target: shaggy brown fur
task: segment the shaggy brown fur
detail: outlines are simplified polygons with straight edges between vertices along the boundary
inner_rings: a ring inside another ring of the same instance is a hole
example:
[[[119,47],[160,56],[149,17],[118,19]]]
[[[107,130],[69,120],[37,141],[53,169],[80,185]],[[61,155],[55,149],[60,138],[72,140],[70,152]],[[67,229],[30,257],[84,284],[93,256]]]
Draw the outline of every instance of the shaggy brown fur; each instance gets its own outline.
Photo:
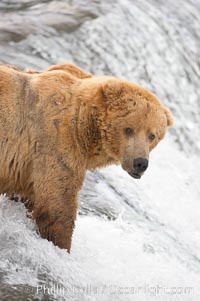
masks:
[[[51,67],[45,71],[29,71],[25,72],[12,66],[0,65],[0,143],[1,147],[0,166],[0,193],[19,194],[23,198],[28,200],[35,219],[42,237],[46,238],[55,244],[70,251],[71,241],[77,209],[77,196],[82,184],[87,169],[93,169],[113,163],[121,163],[123,168],[130,174],[134,175],[133,160],[138,157],[147,158],[149,153],[164,136],[167,126],[172,125],[172,118],[170,113],[152,93],[137,85],[113,77],[101,76],[94,76],[71,64],[66,64]]]

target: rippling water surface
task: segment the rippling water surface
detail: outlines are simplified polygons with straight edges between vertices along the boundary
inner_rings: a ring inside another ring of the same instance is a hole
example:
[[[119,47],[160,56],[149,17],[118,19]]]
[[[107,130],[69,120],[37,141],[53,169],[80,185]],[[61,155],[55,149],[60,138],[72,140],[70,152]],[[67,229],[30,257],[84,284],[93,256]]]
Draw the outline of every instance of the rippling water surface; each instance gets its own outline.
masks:
[[[200,297],[200,158],[200,55],[200,0],[194,0],[133,0],[60,1],[0,0],[0,62],[12,64],[24,69],[42,69],[54,64],[70,61],[93,73],[118,76],[143,85],[153,91],[172,111],[175,117],[175,126],[152,154],[150,167],[141,181],[132,180],[118,165],[93,172],[88,172],[80,196],[80,208],[70,256],[37,235],[36,226],[27,216],[23,205],[8,201],[4,195],[0,199],[0,300],[99,300],[103,301],[128,300],[146,301],[151,300],[175,300],[198,301]]]

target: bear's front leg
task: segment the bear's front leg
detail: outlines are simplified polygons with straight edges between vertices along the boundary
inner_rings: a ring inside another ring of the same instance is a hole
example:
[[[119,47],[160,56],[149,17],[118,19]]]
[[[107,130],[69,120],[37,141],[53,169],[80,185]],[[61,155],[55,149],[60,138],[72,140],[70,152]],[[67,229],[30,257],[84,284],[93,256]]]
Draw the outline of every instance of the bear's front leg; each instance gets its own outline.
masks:
[[[41,209],[35,209],[33,214],[33,218],[35,219],[38,226],[41,237],[53,242],[56,245],[61,248],[67,249],[68,253],[69,251],[70,253],[72,236],[75,223],[76,215],[76,209],[72,209],[69,213],[67,210],[60,210],[57,208],[50,209],[49,207],[47,211],[44,207]],[[59,200],[55,200],[56,202]]]
[[[34,202],[33,219],[35,219],[42,237],[47,239],[61,248],[67,249],[70,252],[72,236],[77,212],[77,195],[82,183],[80,176],[72,170],[64,168],[62,164],[61,168],[59,165],[52,162],[52,164],[45,164],[44,173],[42,172],[43,168],[44,161],[41,166],[40,172],[38,172],[34,182]]]
[[[74,227],[75,223],[77,209],[76,200],[72,199],[64,202],[60,201],[59,197],[54,199],[54,201],[58,205],[51,205],[51,202],[53,202],[53,199],[45,201],[45,202],[48,207],[44,206],[38,208],[36,207],[33,212],[33,217],[36,221],[41,237],[53,242],[56,245],[61,248],[67,249],[68,252],[70,252],[71,246],[71,241]],[[68,202],[73,202],[74,204],[73,206],[68,204]]]

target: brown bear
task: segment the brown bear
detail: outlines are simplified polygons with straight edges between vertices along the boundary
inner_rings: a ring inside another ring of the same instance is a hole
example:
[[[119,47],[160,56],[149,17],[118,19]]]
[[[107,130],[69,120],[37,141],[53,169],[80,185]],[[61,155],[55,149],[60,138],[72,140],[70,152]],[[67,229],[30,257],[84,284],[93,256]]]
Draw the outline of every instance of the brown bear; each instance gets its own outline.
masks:
[[[122,167],[134,178],[140,178],[148,166],[148,159],[149,153],[165,135],[166,128],[172,124],[172,117],[170,111],[164,107],[155,95],[142,87],[117,78],[106,76],[94,76],[71,64],[65,64],[51,67],[45,71],[29,71],[25,72],[13,66],[0,65],[0,143],[1,147],[0,164],[0,193],[6,193],[10,196],[15,193],[28,200],[29,208],[33,211],[32,218],[36,220],[41,236],[51,241],[56,245],[70,251],[71,241],[77,210],[77,196],[82,184],[87,169],[93,169],[115,163],[121,163]]]

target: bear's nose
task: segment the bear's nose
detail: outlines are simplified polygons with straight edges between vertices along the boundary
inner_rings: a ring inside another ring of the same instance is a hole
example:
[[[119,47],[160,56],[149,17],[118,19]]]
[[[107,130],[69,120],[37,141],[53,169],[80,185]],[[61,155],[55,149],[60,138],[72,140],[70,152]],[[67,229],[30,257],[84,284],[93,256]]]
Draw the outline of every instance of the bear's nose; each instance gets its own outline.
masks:
[[[145,158],[136,158],[133,163],[134,171],[137,173],[141,173],[145,171],[147,169],[148,165],[148,160]]]

